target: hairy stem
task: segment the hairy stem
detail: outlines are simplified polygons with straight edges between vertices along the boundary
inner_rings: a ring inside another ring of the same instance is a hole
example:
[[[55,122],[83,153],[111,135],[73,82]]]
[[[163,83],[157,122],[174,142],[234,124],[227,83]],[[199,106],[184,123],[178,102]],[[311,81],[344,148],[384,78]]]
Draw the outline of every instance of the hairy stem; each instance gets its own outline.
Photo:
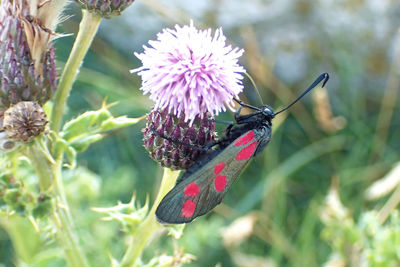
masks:
[[[162,199],[166,194],[175,184],[177,178],[179,174],[179,171],[172,171],[171,169],[165,168],[164,173],[158,193],[155,201],[149,213],[143,222],[141,223],[136,231],[124,256],[121,265],[123,267],[132,267],[137,261],[140,257],[145,246],[147,242],[151,236],[156,230],[160,228],[160,224],[156,221],[155,214],[156,209],[158,205]]]
[[[55,179],[53,188],[55,197],[55,205],[53,213],[53,216],[57,223],[58,233],[59,239],[62,241],[65,253],[69,266],[79,266],[84,267],[89,266],[86,258],[79,244],[79,240],[74,230],[74,226],[71,217],[68,203],[66,199],[64,189],[61,178],[61,161],[58,161],[57,164]]]
[[[62,156],[54,163],[50,162],[43,152],[38,146],[38,142],[33,145],[29,149],[29,154],[31,161],[39,180],[41,191],[50,191],[55,201],[53,210],[52,219],[56,227],[58,241],[62,247],[63,247],[68,265],[72,267],[84,267],[89,266],[86,258],[81,248],[76,234],[74,231],[74,226],[71,219],[68,203],[66,199],[61,178],[61,174]]]
[[[65,196],[61,175],[63,154],[57,155],[57,161],[52,163],[45,157],[38,147],[33,147],[30,151],[32,162],[38,176],[41,190],[45,191],[50,188],[55,202],[52,218],[57,228],[57,234],[58,240],[64,249],[67,262],[71,266],[83,267],[88,266],[87,260],[80,246],[77,236],[74,231],[74,226],[70,214],[68,203]],[[59,85],[54,97],[54,107],[52,111],[50,129],[57,133],[60,128],[62,118],[68,97],[83,60],[92,42],[100,24],[101,18],[83,9],[83,15],[78,34],[62,74]]]
[[[60,128],[62,118],[68,97],[72,87],[72,85],[78,73],[78,71],[87,52],[98,29],[101,19],[100,17],[85,10],[83,10],[83,16],[79,27],[79,31],[71,52],[63,71],[59,85],[54,97],[54,107],[52,111],[50,127],[52,131],[58,132]]]
[[[28,158],[30,158],[33,168],[34,168],[39,180],[39,186],[41,191],[48,191],[52,184],[54,180],[54,176],[53,169],[55,166],[43,155],[38,143],[35,143],[33,146],[29,147],[28,152]]]

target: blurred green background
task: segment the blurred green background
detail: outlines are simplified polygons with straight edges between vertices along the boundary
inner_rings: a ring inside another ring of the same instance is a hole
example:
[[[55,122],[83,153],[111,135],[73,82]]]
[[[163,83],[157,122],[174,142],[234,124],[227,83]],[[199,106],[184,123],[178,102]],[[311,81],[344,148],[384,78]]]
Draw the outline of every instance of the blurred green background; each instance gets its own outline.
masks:
[[[216,0],[193,1],[175,0],[138,0],[116,19],[102,21],[99,32],[85,60],[68,102],[68,110],[65,118],[69,119],[90,109],[98,109],[105,97],[108,103],[119,102],[111,110],[115,116],[139,117],[151,110],[152,102],[138,90],[141,82],[137,75],[129,73],[129,69],[139,67],[140,63],[133,53],[138,52],[164,28],[189,23],[190,18],[198,28],[222,28],[231,45],[246,49],[240,62],[255,81],[264,102],[277,110],[290,102],[321,73],[328,72],[331,78],[325,89],[318,88],[289,111],[286,115],[276,119],[272,140],[264,153],[252,161],[232,188],[221,205],[208,215],[199,218],[185,227],[183,238],[176,241],[161,232],[147,247],[142,261],[147,262],[155,255],[179,253],[180,249],[198,258],[188,266],[318,266],[331,261],[336,252],[350,265],[349,255],[328,236],[323,234],[327,226],[321,220],[321,211],[327,210],[326,198],[332,184],[355,224],[367,210],[381,210],[390,195],[371,201],[366,200],[365,191],[375,181],[387,174],[400,159],[400,120],[398,94],[400,83],[400,5],[398,1],[382,0],[315,1],[297,0]],[[89,208],[115,205],[119,201],[128,202],[135,191],[139,202],[144,203],[147,195],[153,200],[162,175],[162,169],[148,157],[142,145],[141,123],[120,131],[93,145],[78,157],[79,169],[66,172],[67,189],[79,234],[94,266],[109,266],[109,254],[117,258],[123,255],[124,247],[118,223],[101,221],[101,216]],[[74,17],[65,21],[58,31],[76,34],[81,12],[72,2],[66,13]],[[73,44],[74,36],[59,38],[55,43],[60,71]],[[0,231],[0,262],[5,266],[11,266],[13,255],[6,232]],[[247,77],[242,100],[253,105],[262,105]],[[233,120],[233,113],[227,112],[219,116],[222,120]]]

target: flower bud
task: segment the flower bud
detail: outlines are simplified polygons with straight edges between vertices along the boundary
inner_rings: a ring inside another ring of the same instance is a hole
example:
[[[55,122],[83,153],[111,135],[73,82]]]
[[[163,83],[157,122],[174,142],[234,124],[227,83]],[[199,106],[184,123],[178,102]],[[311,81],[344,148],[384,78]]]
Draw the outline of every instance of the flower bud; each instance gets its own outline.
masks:
[[[6,110],[4,114],[3,127],[9,138],[16,141],[29,142],[34,138],[40,134],[45,131],[46,124],[48,123],[46,115],[42,107],[38,103],[34,102],[20,102]]]
[[[160,163],[163,167],[167,167],[176,170],[189,168],[200,155],[205,152],[200,149],[205,147],[209,143],[213,142],[216,136],[215,129],[215,123],[210,121],[211,117],[208,113],[204,114],[203,118],[195,117],[192,124],[185,122],[185,116],[178,117],[165,111],[154,110],[149,114],[144,132],[144,146],[154,160]]]
[[[54,34],[52,30],[46,27],[47,24],[54,28],[55,24],[54,14],[46,21],[46,12],[52,1],[48,4],[38,5],[36,1],[30,1],[22,0],[18,1],[4,0],[0,4],[0,113],[8,108],[11,104],[15,104],[21,101],[35,101],[42,105],[50,99],[56,89],[56,82],[57,74],[55,62],[54,50],[51,40]]]
[[[42,193],[40,194],[39,194],[36,200],[36,205],[33,209],[32,211],[32,215],[36,218],[39,218],[47,216],[52,213],[51,212],[53,207],[52,206],[52,200],[50,196]]]
[[[87,9],[87,10],[96,14],[101,17],[110,19],[116,16],[119,16],[122,12],[124,10],[131,5],[134,1],[135,0],[76,0],[81,6],[82,8]]]

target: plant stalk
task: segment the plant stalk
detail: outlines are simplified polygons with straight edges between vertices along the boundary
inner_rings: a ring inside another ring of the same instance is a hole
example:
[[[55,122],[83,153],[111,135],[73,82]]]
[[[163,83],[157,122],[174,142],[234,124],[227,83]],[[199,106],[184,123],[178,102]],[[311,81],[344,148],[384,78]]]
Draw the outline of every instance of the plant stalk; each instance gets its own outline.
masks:
[[[59,238],[62,243],[69,266],[80,267],[85,267],[89,266],[88,262],[84,253],[82,249],[79,244],[79,240],[77,236],[70,212],[68,202],[67,202],[61,177],[61,169],[62,161],[58,159],[55,170],[55,179],[53,187],[53,191],[55,196],[55,203],[54,207],[53,216],[56,222],[58,233]]]
[[[169,190],[171,190],[174,185],[179,174],[179,171],[173,171],[169,168],[165,168],[164,173],[158,193],[153,205],[150,211],[145,219],[141,223],[136,231],[124,256],[122,260],[121,267],[131,267],[135,265],[140,257],[144,248],[147,243],[149,239],[155,231],[161,227],[159,223],[156,221],[155,212],[158,205]]]
[[[54,97],[54,105],[51,116],[50,129],[58,133],[60,127],[62,118],[68,97],[72,87],[73,82],[74,82],[84,58],[96,34],[102,18],[85,10],[82,10],[83,16],[79,27],[79,31],[68,59],[65,66],[60,80],[59,85]]]
[[[377,123],[370,159],[376,161],[377,158],[381,158],[385,148],[393,116],[398,99],[400,79],[400,26],[397,31],[395,42],[395,49],[392,57],[393,59],[388,76],[386,88],[384,93],[380,110],[378,118]]]
[[[30,159],[33,167],[38,177],[39,183],[40,191],[45,192],[49,190],[54,181],[54,176],[53,169],[55,166],[49,162],[49,161],[42,153],[42,152],[39,147],[38,143],[33,143],[35,144],[28,148],[28,156]]]
[[[378,219],[380,224],[382,225],[388,218],[393,211],[399,205],[400,201],[400,186],[397,186],[396,190],[393,192],[391,196],[385,204],[381,209],[378,214]]]
[[[81,248],[76,234],[74,231],[74,226],[71,217],[68,204],[65,195],[61,178],[61,173],[62,157],[59,157],[55,163],[51,163],[43,154],[43,150],[38,147],[38,143],[35,143],[33,146],[29,147],[29,156],[37,174],[41,191],[50,191],[55,202],[54,203],[52,218],[54,223],[57,228],[57,237],[59,242],[64,249],[66,260],[69,266],[74,267],[84,267],[89,266],[86,258]]]

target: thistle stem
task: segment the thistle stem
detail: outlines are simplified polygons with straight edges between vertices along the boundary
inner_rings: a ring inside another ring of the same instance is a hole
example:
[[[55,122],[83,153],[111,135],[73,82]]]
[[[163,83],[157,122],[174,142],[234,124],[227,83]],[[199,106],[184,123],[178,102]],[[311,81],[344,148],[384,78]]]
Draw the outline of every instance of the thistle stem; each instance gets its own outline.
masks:
[[[57,228],[57,232],[59,239],[63,246],[67,262],[69,266],[74,267],[89,267],[88,262],[84,254],[82,249],[79,244],[79,240],[74,230],[75,227],[71,218],[68,202],[67,202],[61,177],[61,170],[62,160],[58,160],[56,164],[54,181],[53,190],[55,198],[55,203],[53,213],[53,218],[56,222]]]
[[[52,131],[58,132],[60,128],[62,117],[70,91],[77,75],[79,69],[97,31],[102,18],[85,10],[82,10],[83,16],[79,27],[79,31],[68,59],[65,66],[60,80],[59,85],[54,97],[54,107],[52,111],[50,127]]]
[[[153,205],[150,211],[145,219],[141,223],[136,231],[124,256],[122,260],[121,267],[130,267],[134,266],[137,261],[140,257],[144,248],[147,243],[149,239],[155,231],[161,227],[159,223],[156,221],[155,212],[158,205],[162,199],[166,194],[175,184],[177,178],[179,174],[179,171],[173,171],[169,168],[165,168],[164,173],[158,193]]]
[[[74,267],[84,267],[89,266],[86,258],[79,244],[78,238],[74,231],[74,227],[72,222],[68,204],[65,195],[61,178],[61,168],[62,158],[60,157],[55,163],[51,163],[46,157],[38,146],[38,143],[36,143],[30,147],[28,152],[33,166],[38,177],[41,191],[46,191],[50,190],[55,201],[53,209],[52,219],[57,229],[57,237],[59,242],[64,249],[66,260],[69,266]]]
[[[57,227],[57,236],[60,243],[64,248],[66,259],[69,265],[75,267],[84,267],[88,266],[88,262],[79,245],[79,240],[75,233],[68,205],[63,188],[61,172],[63,155],[57,155],[57,159],[55,163],[50,163],[42,153],[39,148],[33,147],[30,152],[33,165],[39,178],[39,183],[42,191],[46,191],[51,188],[55,203],[52,217]],[[101,18],[83,9],[83,16],[79,27],[79,31],[68,59],[65,66],[60,80],[59,85],[54,97],[54,107],[52,111],[50,129],[57,133],[60,128],[62,118],[68,97],[83,60],[92,42],[100,24]]]
[[[30,159],[33,167],[38,177],[40,190],[43,192],[48,191],[54,180],[53,169],[54,168],[47,158],[43,155],[41,150],[38,146],[38,143],[35,143],[35,144],[28,148],[28,156]]]
[[[393,192],[391,196],[385,204],[381,209],[378,214],[378,219],[380,224],[383,224],[387,219],[393,211],[399,205],[400,201],[400,186],[397,186],[396,190]]]

